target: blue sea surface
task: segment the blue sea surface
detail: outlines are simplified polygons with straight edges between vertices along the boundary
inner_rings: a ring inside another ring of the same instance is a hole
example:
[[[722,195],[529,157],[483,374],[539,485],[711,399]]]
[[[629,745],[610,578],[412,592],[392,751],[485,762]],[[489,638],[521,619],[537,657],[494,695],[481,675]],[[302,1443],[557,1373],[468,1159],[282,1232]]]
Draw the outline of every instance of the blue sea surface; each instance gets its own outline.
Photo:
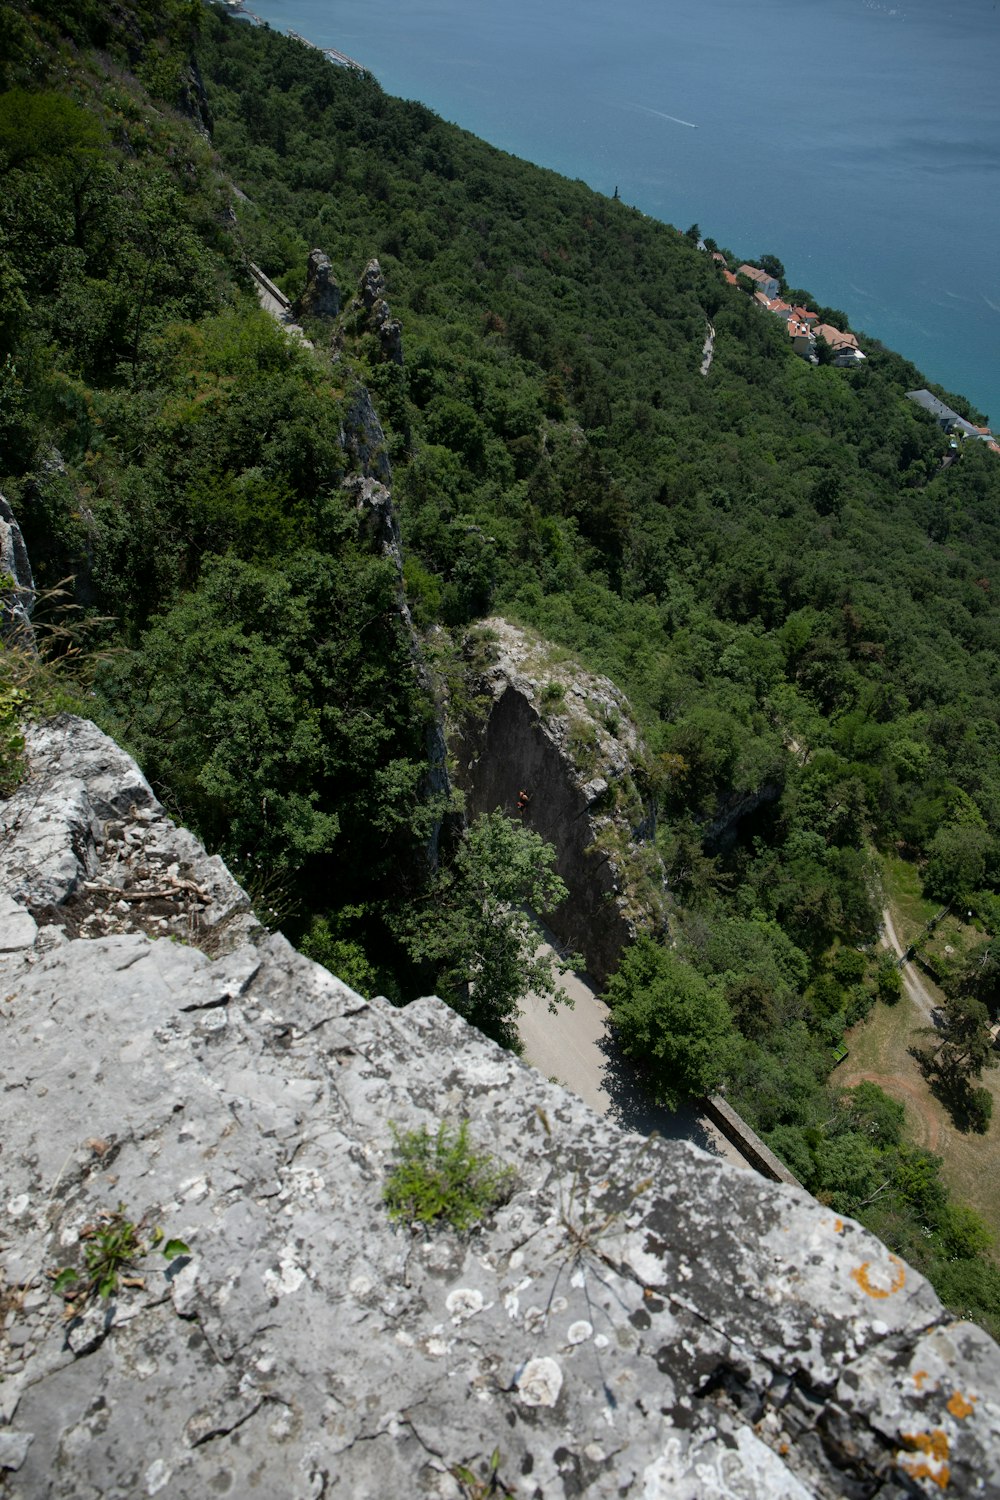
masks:
[[[271,25],[345,52],[369,68],[388,92],[415,99],[505,150],[584,181],[682,229],[691,224],[742,256],[778,255],[791,285],[808,289],[822,303],[844,309],[852,324],[914,360],[928,378],[966,396],[1000,426],[1000,11],[997,0],[630,0],[358,0],[249,0],[249,8]]]

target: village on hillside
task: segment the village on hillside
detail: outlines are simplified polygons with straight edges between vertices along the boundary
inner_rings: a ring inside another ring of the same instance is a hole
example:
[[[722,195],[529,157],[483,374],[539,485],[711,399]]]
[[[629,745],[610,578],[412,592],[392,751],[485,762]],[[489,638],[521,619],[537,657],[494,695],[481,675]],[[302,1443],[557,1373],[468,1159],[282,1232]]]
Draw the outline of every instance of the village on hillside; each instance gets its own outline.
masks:
[[[816,341],[821,341],[832,350],[831,364],[841,367],[856,366],[866,359],[855,334],[820,321],[819,314],[802,306],[792,305],[781,298],[779,280],[760,267],[744,263],[733,273],[724,254],[698,239],[698,248],[711,253],[713,261],[718,265],[727,284],[738,287],[742,276],[751,284],[753,298],[762,307],[785,322],[793,351],[813,363],[819,363]],[[908,392],[907,397],[932,415],[956,447],[965,439],[983,441],[993,453],[1000,455],[1000,443],[989,428],[974,425],[925,388]]]

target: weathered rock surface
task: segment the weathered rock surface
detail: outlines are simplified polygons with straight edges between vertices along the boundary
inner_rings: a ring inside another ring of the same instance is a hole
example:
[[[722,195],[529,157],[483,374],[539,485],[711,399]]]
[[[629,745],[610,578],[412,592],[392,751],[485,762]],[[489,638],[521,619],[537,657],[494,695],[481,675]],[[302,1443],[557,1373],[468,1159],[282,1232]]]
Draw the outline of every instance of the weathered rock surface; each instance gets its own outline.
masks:
[[[557,869],[570,891],[567,900],[546,919],[563,944],[584,954],[590,974],[600,986],[617,964],[621,949],[635,938],[637,928],[656,907],[663,883],[662,870],[650,841],[654,825],[635,782],[644,754],[625,698],[610,680],[584,671],[533,633],[491,617],[470,640],[470,676],[482,708],[454,727],[455,780],[465,793],[470,817],[500,807],[523,820],[557,848]],[[519,813],[520,793],[528,794],[527,806]]]
[[[501,1475],[519,1496],[743,1497],[997,1495],[1000,1351],[980,1330],[948,1319],[927,1284],[864,1231],[797,1192],[727,1167],[689,1146],[627,1136],[480,1036],[433,998],[397,1010],[362,999],[275,936],[228,926],[217,957],[134,930],[86,940],[32,925],[31,905],[67,889],[64,907],[109,845],[130,847],[152,822],[165,846],[174,835],[134,766],[91,727],[69,718],[31,743],[48,841],[12,897],[16,858],[6,859],[0,941],[0,1490],[7,1500],[213,1495],[461,1496],[455,1464],[481,1471],[499,1446]],[[469,1117],[472,1135],[516,1168],[512,1198],[470,1237],[391,1226],[381,1200],[395,1123],[402,1128]],[[183,1239],[191,1252],[169,1263],[145,1256],[139,1281],[65,1319],[48,1272],[80,1261],[82,1232],[119,1203],[131,1219]],[[79,871],[57,858],[55,788],[76,781],[64,813]]]
[[[176,826],[165,814],[135,762],[91,722],[64,714],[44,725],[28,727],[24,738],[32,775],[9,800],[0,803],[0,888],[40,922],[56,926],[70,936],[138,932],[196,940],[211,951],[245,940],[261,931],[246,896],[219,857],[209,855],[188,830]]]
[[[340,289],[333,272],[329,257],[320,249],[313,249],[308,255],[306,273],[306,287],[295,305],[296,316],[336,317],[340,310],[341,298]]]
[[[5,640],[21,644],[31,639],[30,616],[35,597],[34,581],[27,551],[19,525],[11,507],[4,496],[0,493],[0,632]]]
[[[399,320],[392,317],[386,297],[386,282],[377,259],[372,259],[366,266],[361,278],[355,305],[366,312],[368,326],[378,339],[383,359],[401,366],[404,362],[402,343],[402,326]]]
[[[391,466],[384,432],[366,387],[357,385],[346,400],[341,438],[342,446],[362,476],[373,479],[384,485],[391,483]]]

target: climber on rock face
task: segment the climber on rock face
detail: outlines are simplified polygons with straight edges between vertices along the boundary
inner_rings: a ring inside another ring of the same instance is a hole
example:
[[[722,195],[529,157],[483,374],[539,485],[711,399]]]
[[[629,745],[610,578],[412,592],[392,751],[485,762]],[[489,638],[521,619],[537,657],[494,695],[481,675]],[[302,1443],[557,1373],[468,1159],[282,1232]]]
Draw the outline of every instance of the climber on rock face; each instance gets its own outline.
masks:
[[[530,800],[530,796],[527,791],[522,789],[518,794],[517,805],[519,814],[523,815],[529,804]]]

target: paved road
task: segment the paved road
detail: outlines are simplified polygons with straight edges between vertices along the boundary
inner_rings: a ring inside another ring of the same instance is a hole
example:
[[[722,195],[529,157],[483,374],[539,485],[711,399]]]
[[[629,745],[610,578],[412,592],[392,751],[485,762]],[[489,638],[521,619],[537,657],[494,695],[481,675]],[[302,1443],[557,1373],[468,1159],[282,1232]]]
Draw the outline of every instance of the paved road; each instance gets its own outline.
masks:
[[[519,1026],[525,1060],[578,1095],[599,1114],[611,1117],[624,1128],[648,1135],[655,1130],[664,1138],[689,1140],[701,1148],[736,1165],[752,1170],[732,1145],[712,1123],[690,1106],[674,1113],[657,1108],[643,1095],[627,1062],[619,1056],[607,1028],[608,1010],[585,975],[569,974],[561,982],[574,1000],[573,1009],[560,1005],[555,1015],[549,1012],[546,999],[530,993],[521,1002]],[[540,951],[553,953],[548,944]]]
[[[903,984],[909,996],[932,1025],[937,1025],[937,1016],[938,1002],[924,983],[915,962],[911,960],[899,966]],[[895,953],[899,958],[903,957],[905,950],[895,930],[890,910],[887,906],[882,913],[885,946]]]

